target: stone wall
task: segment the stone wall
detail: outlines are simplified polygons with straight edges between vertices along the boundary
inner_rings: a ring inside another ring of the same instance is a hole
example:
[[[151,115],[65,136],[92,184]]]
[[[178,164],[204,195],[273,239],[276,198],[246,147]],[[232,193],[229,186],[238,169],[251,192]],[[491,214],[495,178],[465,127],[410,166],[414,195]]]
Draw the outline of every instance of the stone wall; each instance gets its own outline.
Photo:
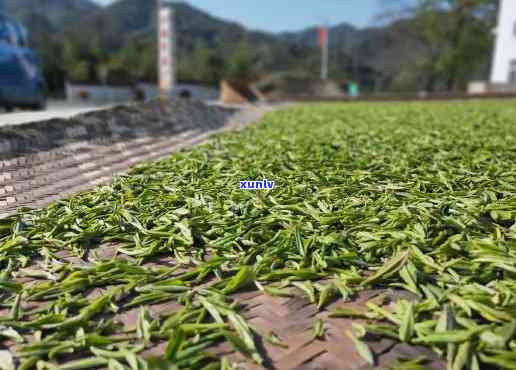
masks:
[[[121,103],[135,100],[136,89],[143,93],[142,97],[147,100],[155,98],[159,96],[159,89],[156,85],[143,83],[138,84],[134,87],[128,86],[113,86],[93,85],[66,83],[66,96],[68,101],[75,102],[80,102]],[[172,97],[177,97],[186,92],[194,99],[216,101],[219,97],[219,91],[215,88],[198,84],[178,83],[172,93]]]

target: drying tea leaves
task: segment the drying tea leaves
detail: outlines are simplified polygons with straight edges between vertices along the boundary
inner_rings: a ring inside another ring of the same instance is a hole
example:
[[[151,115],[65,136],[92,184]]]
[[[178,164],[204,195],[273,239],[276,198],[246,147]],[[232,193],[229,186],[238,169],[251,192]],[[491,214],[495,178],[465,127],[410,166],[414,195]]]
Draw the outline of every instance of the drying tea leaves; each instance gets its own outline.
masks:
[[[252,326],[245,318],[243,305],[235,298],[240,294],[265,294],[280,299],[298,296],[318,309],[333,312],[329,320],[361,320],[360,338],[349,335],[363,359],[373,366],[375,358],[367,342],[370,338],[385,337],[412,345],[426,345],[447,360],[451,369],[516,368],[516,105],[513,100],[481,102],[300,105],[268,114],[261,123],[238,132],[219,135],[207,144],[177,153],[160,161],[141,164],[112,183],[57,202],[42,210],[22,210],[18,215],[0,221],[0,347],[3,367],[25,369],[75,369],[97,367],[113,369],[219,369],[233,369],[232,358],[215,355],[212,349],[225,344],[259,366],[267,361],[259,343],[289,344]],[[334,308],[333,304],[349,301],[368,290],[397,291],[399,298],[382,295],[368,301],[362,309]],[[239,181],[275,180],[273,190],[239,190]],[[332,340],[322,321],[314,320],[313,337]],[[424,360],[399,361],[394,368],[423,368]],[[164,349],[158,357],[147,352],[159,346]]]

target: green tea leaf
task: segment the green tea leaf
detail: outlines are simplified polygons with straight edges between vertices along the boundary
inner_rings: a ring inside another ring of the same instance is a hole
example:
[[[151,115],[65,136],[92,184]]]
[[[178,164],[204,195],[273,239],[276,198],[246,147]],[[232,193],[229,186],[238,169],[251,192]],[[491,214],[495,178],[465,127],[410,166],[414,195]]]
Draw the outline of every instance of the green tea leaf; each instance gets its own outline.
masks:
[[[377,271],[372,275],[363,281],[361,285],[363,286],[372,285],[380,280],[384,280],[388,278],[392,275],[399,271],[405,264],[408,260],[410,253],[409,251],[400,252],[388,261]]]
[[[375,365],[375,361],[374,356],[371,350],[367,344],[359,339],[356,338],[352,333],[348,331],[347,334],[351,339],[355,345],[355,347],[357,351],[360,355],[369,365],[373,366]]]
[[[402,315],[399,331],[399,339],[403,342],[409,342],[412,337],[413,337],[414,333],[415,318],[414,315],[414,307],[413,303],[408,303],[405,307],[405,309]]]
[[[313,325],[313,335],[314,339],[320,339],[320,340],[324,339],[325,330],[324,325],[324,321],[320,319],[319,319],[315,321]]]
[[[255,279],[255,275],[253,269],[248,266],[243,266],[235,276],[231,280],[226,286],[223,290],[223,293],[228,294],[234,293],[240,290],[248,287],[253,285]]]
[[[176,361],[178,352],[179,352],[186,338],[185,333],[180,326],[174,330],[172,335],[168,342],[165,352],[165,359],[172,361]]]

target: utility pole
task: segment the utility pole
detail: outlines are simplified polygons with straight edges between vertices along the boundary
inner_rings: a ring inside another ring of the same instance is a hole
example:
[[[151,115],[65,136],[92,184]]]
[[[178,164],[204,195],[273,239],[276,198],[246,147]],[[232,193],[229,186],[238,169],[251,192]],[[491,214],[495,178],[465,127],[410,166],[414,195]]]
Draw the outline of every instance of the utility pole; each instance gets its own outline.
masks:
[[[321,58],[321,79],[325,82],[328,78],[328,74],[329,52],[329,30],[327,26],[322,26],[319,31],[319,41],[322,55]]]
[[[360,80],[359,71],[359,54],[358,45],[355,43],[352,48],[352,73],[353,79],[356,83]]]
[[[176,64],[175,62],[176,58],[175,41],[174,12],[171,6],[163,0],[157,0],[157,15],[158,49],[158,70],[159,80],[160,100],[163,102],[169,101],[176,83]]]

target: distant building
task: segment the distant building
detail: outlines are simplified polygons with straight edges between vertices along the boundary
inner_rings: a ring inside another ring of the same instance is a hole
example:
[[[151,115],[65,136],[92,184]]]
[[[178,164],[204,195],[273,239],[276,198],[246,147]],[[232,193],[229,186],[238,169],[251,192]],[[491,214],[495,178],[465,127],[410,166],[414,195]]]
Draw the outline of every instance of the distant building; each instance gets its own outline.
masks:
[[[516,85],[516,0],[500,0],[500,7],[498,23],[496,30],[496,43],[491,78],[491,83],[495,84]]]

